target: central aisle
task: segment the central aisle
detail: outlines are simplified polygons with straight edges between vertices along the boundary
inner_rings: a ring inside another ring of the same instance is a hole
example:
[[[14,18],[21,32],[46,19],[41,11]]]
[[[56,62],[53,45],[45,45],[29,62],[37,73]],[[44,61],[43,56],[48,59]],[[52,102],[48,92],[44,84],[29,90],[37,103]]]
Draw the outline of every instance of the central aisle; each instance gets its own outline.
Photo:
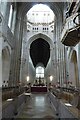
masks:
[[[35,93],[37,94],[32,94],[30,98],[28,96],[28,98],[22,111],[18,117],[19,118],[49,118],[46,120],[55,120],[53,119],[57,117],[55,116],[54,112],[51,107],[48,99],[47,94],[39,94]]]

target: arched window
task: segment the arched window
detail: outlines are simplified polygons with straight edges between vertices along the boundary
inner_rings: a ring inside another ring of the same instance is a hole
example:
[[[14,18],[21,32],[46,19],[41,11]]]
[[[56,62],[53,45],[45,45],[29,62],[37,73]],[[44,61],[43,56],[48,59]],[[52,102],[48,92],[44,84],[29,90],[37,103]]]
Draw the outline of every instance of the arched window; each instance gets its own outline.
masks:
[[[43,78],[44,78],[44,67],[40,66],[39,65],[36,69],[36,78],[40,78],[38,77]]]
[[[8,23],[9,29],[11,27],[12,17],[13,9],[11,4],[10,8],[9,19]]]

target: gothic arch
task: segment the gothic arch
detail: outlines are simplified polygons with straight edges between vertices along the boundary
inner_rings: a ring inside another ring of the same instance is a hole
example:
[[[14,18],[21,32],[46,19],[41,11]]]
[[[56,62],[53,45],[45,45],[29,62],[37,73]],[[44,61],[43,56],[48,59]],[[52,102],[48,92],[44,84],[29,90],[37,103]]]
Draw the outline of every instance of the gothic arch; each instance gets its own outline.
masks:
[[[59,6],[60,2],[59,3],[57,2],[42,2],[43,5],[44,4],[45,4],[50,7],[50,8],[54,13],[56,17],[57,18],[59,19],[56,19],[60,22],[62,22],[62,12]],[[26,14],[33,6],[34,5],[41,3],[41,2],[26,2],[27,3],[22,3],[21,7],[20,5],[20,10],[18,15],[20,19],[21,17],[24,18],[23,16],[27,15]]]
[[[61,35],[57,32],[61,31],[62,27],[63,15],[60,4],[63,4],[63,1],[62,3],[58,2],[60,3],[56,2],[42,2],[42,4],[44,4],[50,7],[50,9],[54,12],[55,16],[56,20],[55,18],[55,23],[57,27],[57,30],[55,27],[55,30],[59,37]],[[34,5],[39,4],[36,2],[25,2],[27,3],[23,3],[20,7],[20,8],[19,12],[18,17],[20,21],[24,21],[24,18],[27,13],[33,6]],[[57,40],[60,38],[56,38],[56,35],[55,38]],[[39,3],[41,3],[40,1]]]
[[[41,33],[38,34],[34,35],[33,36],[29,38],[28,43],[29,49],[31,44],[31,43],[36,40],[36,39],[41,38],[48,42],[50,46],[51,49],[53,46],[53,41],[47,36]]]
[[[29,51],[29,54],[28,55],[30,55],[30,59],[31,58],[34,64],[34,67],[36,63],[34,61],[39,62],[40,59],[44,65],[44,64],[45,68],[48,61],[49,62],[49,59],[50,59],[51,55],[50,55],[50,49],[53,45],[52,45],[53,43],[52,42],[52,40],[48,37],[47,36],[40,33],[40,34],[33,35],[28,41],[28,45],[27,45],[30,51]],[[48,52],[47,55],[42,52],[40,53],[41,50],[43,49],[44,52],[46,50]],[[39,58],[36,56],[37,54],[40,53],[39,56],[40,58]],[[42,46],[42,49],[41,48],[40,46],[38,46],[39,43],[40,45],[43,44]],[[35,51],[35,48],[37,48],[37,45],[39,49],[37,49],[37,51]],[[34,48],[34,50],[31,49],[31,46],[34,46],[34,47],[32,47],[32,48]],[[43,47],[46,42],[46,45],[45,48]],[[35,58],[33,57],[33,54],[34,54]],[[35,51],[35,55],[33,51]],[[41,56],[43,56],[43,60]],[[32,59],[32,58],[34,58],[35,60]],[[40,40],[38,41],[38,40]],[[40,42],[38,43],[38,42]],[[46,49],[44,50],[44,49]],[[42,53],[42,54],[41,53]],[[44,54],[44,55],[43,55]],[[45,58],[46,58],[46,59]],[[45,62],[44,62],[45,61]],[[38,63],[37,64],[38,64]]]

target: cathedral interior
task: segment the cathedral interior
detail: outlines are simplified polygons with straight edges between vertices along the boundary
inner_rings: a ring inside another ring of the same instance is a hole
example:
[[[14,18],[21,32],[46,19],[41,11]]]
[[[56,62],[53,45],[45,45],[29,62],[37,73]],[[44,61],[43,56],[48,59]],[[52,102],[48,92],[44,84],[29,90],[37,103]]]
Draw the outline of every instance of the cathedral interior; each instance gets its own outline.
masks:
[[[37,0],[32,2],[31,0],[17,1],[0,0],[0,79],[0,116],[1,120],[8,119],[12,120],[17,119],[24,119],[29,120],[35,119],[52,120],[56,119],[59,120],[65,119],[63,120],[69,119],[80,120],[80,0],[50,0],[49,2],[46,0],[41,1]]]

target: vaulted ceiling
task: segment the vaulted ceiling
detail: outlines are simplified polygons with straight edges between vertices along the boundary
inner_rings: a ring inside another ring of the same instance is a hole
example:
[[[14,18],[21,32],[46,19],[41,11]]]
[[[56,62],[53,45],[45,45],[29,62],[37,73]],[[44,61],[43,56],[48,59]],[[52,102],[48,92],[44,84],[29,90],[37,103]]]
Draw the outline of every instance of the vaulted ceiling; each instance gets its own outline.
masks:
[[[57,2],[54,1],[56,0],[53,0],[53,3],[52,0],[48,1],[50,2],[45,1],[41,2],[41,0],[39,1],[40,0],[36,0],[36,2],[32,2],[32,0],[30,3],[30,0],[29,1],[27,0],[27,2],[18,2],[17,4],[18,8],[18,12],[19,18],[21,15],[23,19],[24,17],[31,8],[35,5],[40,3],[43,4],[48,5],[52,11],[53,11],[55,15],[58,19],[62,20],[63,11],[64,7],[64,3],[66,3],[61,0],[57,0]],[[37,3],[37,1],[38,1],[38,2]]]
[[[48,42],[41,38],[39,38],[34,41],[32,43],[30,47],[30,54],[34,67],[38,66],[37,65],[37,64],[42,63],[44,66],[45,68],[47,64],[50,57],[50,46]]]
[[[35,39],[34,43],[33,41],[30,47],[30,55],[34,66],[35,68],[38,63],[42,63],[44,66],[45,68],[47,64],[50,56],[50,47],[48,43],[48,42],[41,38],[37,39]],[[40,1],[36,2],[38,1],[34,2],[25,2],[17,3],[18,7],[18,17],[21,17],[23,20],[25,16],[30,9],[35,5],[39,3],[41,3],[49,6],[50,8],[54,13],[56,17],[56,21],[58,21],[55,23],[59,23],[61,26],[63,13],[64,2],[53,2],[55,1],[51,2],[45,2],[47,1],[43,2],[38,2]],[[62,0],[58,0],[60,1]]]

